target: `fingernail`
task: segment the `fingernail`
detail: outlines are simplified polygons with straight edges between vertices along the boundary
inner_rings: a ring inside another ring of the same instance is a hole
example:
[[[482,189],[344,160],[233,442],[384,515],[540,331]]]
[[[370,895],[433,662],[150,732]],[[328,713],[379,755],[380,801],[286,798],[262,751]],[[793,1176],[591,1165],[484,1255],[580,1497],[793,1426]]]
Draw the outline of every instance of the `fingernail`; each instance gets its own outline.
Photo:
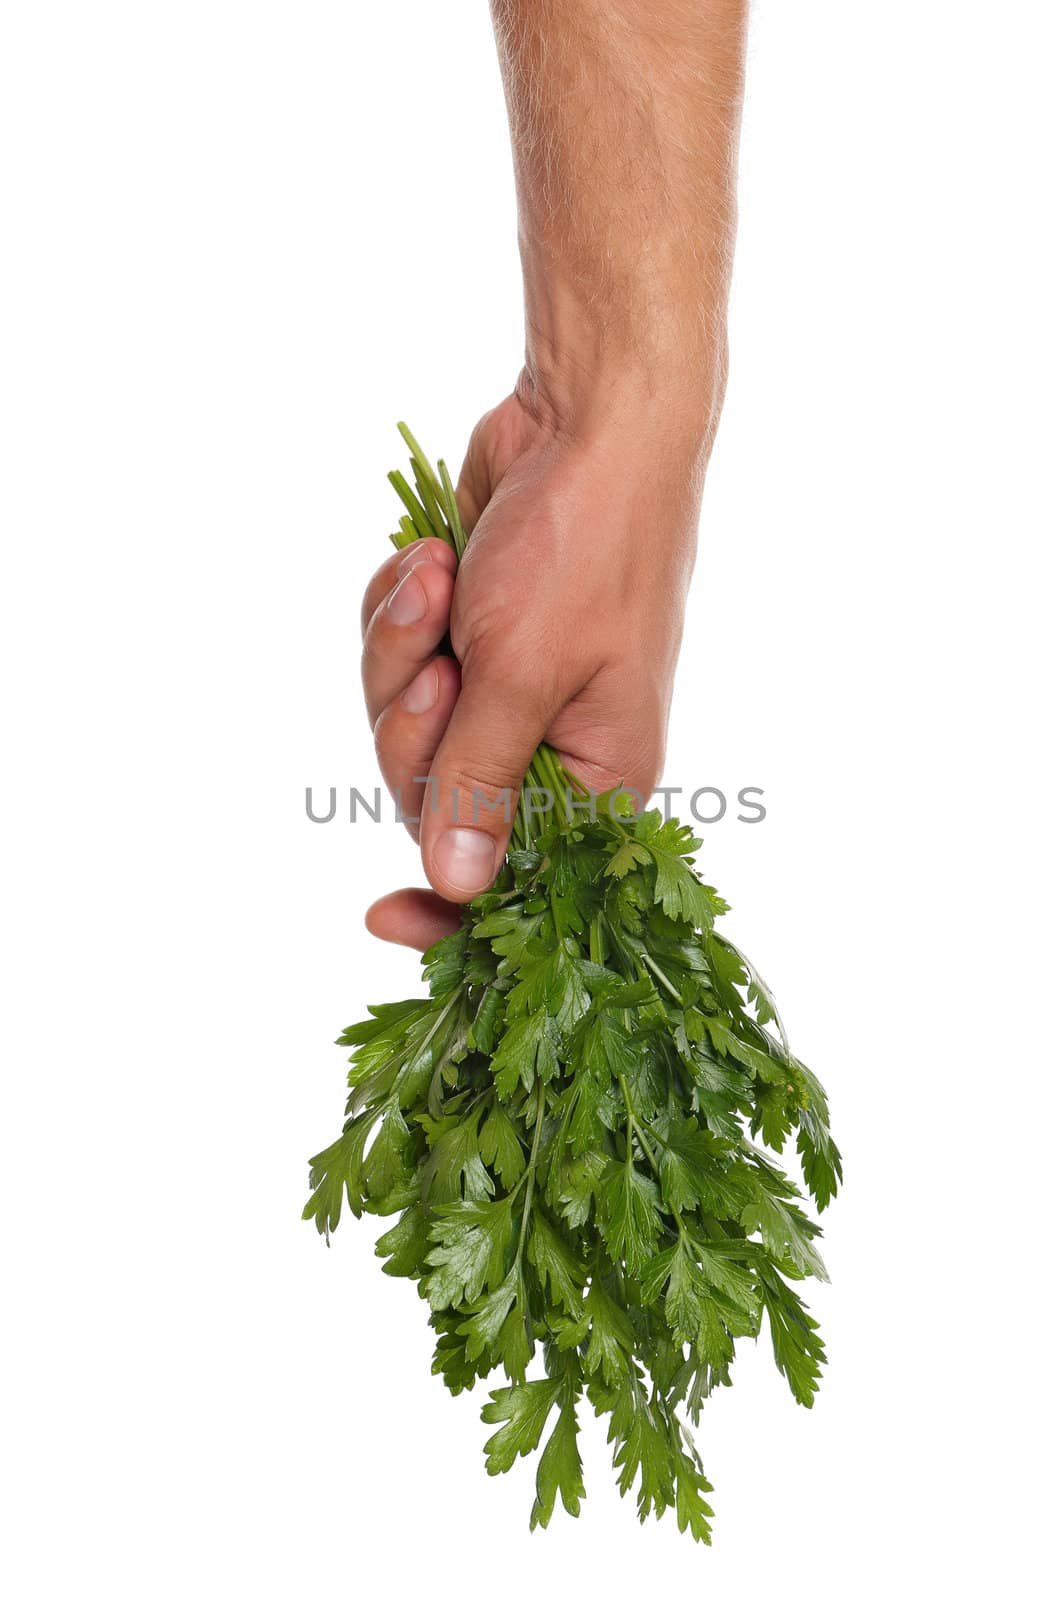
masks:
[[[418,565],[432,562],[434,559],[430,552],[425,546],[425,541],[419,539],[413,546],[408,549],[398,564],[397,571],[403,575]]]
[[[439,875],[459,893],[473,895],[487,888],[495,875],[495,843],[487,834],[473,829],[451,828],[443,833],[435,847],[433,862]]]
[[[423,619],[427,612],[428,605],[426,593],[414,570],[406,574],[393,591],[387,603],[387,609],[392,621],[400,625],[408,625]]]
[[[422,714],[434,706],[438,697],[438,673],[435,662],[431,662],[416,675],[401,696],[401,703],[406,710],[415,714]]]

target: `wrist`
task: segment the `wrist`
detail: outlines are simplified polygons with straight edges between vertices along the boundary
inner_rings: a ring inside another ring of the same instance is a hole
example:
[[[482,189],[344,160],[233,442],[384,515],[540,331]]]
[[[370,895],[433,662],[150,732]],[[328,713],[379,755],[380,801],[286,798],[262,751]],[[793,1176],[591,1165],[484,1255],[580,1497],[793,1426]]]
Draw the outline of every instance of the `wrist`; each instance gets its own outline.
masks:
[[[529,271],[525,262],[526,341],[524,366],[516,387],[519,400],[540,426],[562,438],[583,439],[616,433],[689,459],[708,459],[726,387],[727,347],[724,312],[669,291],[667,280],[641,293],[628,292],[622,312],[614,305],[598,305],[555,273]]]

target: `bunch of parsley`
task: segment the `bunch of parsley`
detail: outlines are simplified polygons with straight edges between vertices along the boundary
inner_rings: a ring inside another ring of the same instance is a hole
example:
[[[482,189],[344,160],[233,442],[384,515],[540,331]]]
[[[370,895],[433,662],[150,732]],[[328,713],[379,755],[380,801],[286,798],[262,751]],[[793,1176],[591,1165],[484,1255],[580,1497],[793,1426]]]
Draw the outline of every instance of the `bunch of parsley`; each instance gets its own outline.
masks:
[[[426,997],[375,1006],[337,1041],[352,1052],[344,1131],[309,1164],[312,1194],[304,1212],[328,1238],[344,1208],[397,1218],[376,1244],[386,1273],[415,1279],[437,1338],[433,1367],[455,1395],[501,1369],[508,1381],[485,1404],[487,1471],[497,1475],[541,1445],[531,1526],[547,1526],[558,1497],[573,1516],[583,1495],[576,1406],[583,1397],[606,1418],[620,1493],[636,1487],[640,1518],[674,1507],[680,1528],[709,1543],[709,1488],[689,1427],[716,1385],[727,1384],[738,1338],[756,1337],[766,1317],[777,1363],[799,1404],[811,1406],[824,1353],[815,1323],[792,1284],[825,1273],[799,1188],[772,1158],[794,1134],[805,1183],[819,1211],[836,1195],[841,1169],[822,1085],[790,1052],[771,994],[749,961],[714,925],[728,906],[693,868],[698,842],[686,826],[649,811],[635,817],[620,795],[592,797],[563,771],[554,752],[543,745],[534,759],[506,861],[494,887],[468,907],[461,928],[425,953]],[[462,555],[465,539],[445,464],[436,473],[403,427],[415,484],[390,474],[406,508],[395,543],[443,537]],[[529,784],[555,797],[547,815],[525,803]]]

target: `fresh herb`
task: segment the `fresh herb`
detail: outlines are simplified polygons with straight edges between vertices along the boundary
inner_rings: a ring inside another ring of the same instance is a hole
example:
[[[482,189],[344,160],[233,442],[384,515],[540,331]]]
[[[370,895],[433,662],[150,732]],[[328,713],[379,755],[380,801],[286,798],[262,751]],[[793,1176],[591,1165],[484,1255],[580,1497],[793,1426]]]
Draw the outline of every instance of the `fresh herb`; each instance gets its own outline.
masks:
[[[729,1379],[737,1341],[768,1325],[777,1363],[799,1404],[811,1406],[825,1355],[816,1324],[792,1284],[825,1273],[800,1189],[772,1158],[794,1135],[805,1184],[819,1211],[835,1196],[842,1171],[821,1083],[791,1054],[768,988],[746,957],[715,928],[727,905],[693,868],[699,842],[685,825],[651,811],[635,816],[624,793],[590,796],[544,744],[532,763],[506,861],[493,888],[467,908],[460,928],[423,957],[427,996],[375,1007],[337,1041],[352,1053],[346,1120],[339,1138],[310,1162],[311,1196],[304,1213],[328,1239],[344,1209],[396,1218],[376,1244],[386,1273],[415,1279],[437,1338],[433,1368],[455,1394],[500,1371],[506,1379],[485,1405],[487,1471],[497,1475],[540,1447],[531,1526],[546,1526],[558,1501],[575,1516],[583,1496],[577,1404],[606,1417],[620,1492],[635,1490],[640,1518],[674,1508],[680,1529],[710,1542],[709,1487],[690,1430],[711,1391]],[[436,473],[405,428],[415,487],[391,474],[406,509],[395,544],[433,535],[466,546],[451,485],[442,462]],[[547,816],[527,803],[530,785],[554,797]]]

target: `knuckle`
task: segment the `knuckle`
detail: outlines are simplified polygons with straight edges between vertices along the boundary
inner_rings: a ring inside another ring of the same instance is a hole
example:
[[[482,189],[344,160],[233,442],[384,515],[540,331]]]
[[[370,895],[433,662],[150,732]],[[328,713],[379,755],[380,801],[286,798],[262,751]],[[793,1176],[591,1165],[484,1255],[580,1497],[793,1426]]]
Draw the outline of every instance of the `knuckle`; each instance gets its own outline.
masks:
[[[409,630],[398,627],[388,615],[384,606],[378,606],[368,625],[363,642],[363,660],[373,663],[396,660],[406,660],[411,654],[411,644],[418,642],[409,640]]]
[[[554,643],[544,634],[524,623],[515,627],[486,629],[468,644],[463,664],[463,673],[489,684],[497,701],[519,713],[521,720],[535,719],[549,713],[556,702],[558,652]]]
[[[497,798],[504,791],[522,782],[524,774],[519,761],[510,760],[501,754],[480,756],[474,767],[470,764],[461,764],[454,768],[449,776],[450,783],[458,794],[471,796],[474,791],[479,791],[490,799]]]
[[[512,822],[524,773],[519,764],[515,767],[500,758],[487,757],[477,762],[475,772],[464,766],[459,766],[443,778],[440,803],[457,820],[473,819],[485,824]]]
[[[664,765],[665,745],[663,730],[658,727],[643,727],[632,730],[632,735],[624,752],[624,781],[647,795],[659,780]]]
[[[395,733],[392,702],[383,708],[373,723],[373,737],[375,753],[379,764],[383,767],[390,755]]]

